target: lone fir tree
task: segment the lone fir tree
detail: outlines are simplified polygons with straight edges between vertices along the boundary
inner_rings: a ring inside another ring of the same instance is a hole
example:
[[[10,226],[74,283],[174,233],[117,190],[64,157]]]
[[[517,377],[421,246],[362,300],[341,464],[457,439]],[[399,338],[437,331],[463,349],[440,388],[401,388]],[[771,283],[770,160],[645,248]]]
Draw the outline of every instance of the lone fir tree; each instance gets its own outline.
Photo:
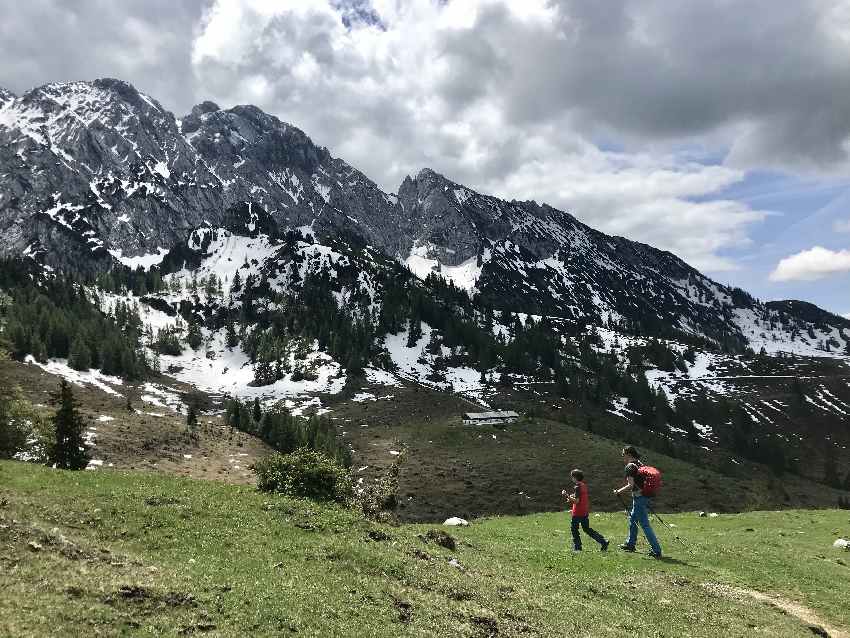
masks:
[[[237,345],[238,345],[238,338],[233,320],[229,317],[228,317],[225,328],[225,342],[228,349],[231,349]]]
[[[75,470],[85,469],[89,460],[84,448],[83,431],[85,425],[70,385],[66,380],[62,378],[58,394],[54,398],[59,407],[53,418],[55,433],[55,440],[50,460],[57,468]]]
[[[197,431],[198,422],[197,415],[197,408],[194,402],[188,404],[188,408],[186,422],[187,429],[188,433],[192,436],[196,435]]]
[[[200,327],[194,319],[188,323],[187,338],[187,343],[193,350],[197,350],[202,345],[203,337]]]

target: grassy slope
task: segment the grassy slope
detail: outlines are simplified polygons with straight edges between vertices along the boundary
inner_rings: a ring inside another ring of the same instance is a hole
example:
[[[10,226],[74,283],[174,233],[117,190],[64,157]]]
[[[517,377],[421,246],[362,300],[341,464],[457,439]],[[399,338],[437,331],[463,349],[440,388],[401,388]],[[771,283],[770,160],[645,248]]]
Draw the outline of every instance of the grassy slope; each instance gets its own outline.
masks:
[[[61,472],[22,463],[0,462],[0,635],[28,636],[125,635],[280,635],[297,631],[300,636],[492,635],[693,636],[801,636],[809,632],[797,619],[762,603],[732,600],[706,590],[704,582],[735,584],[782,595],[809,606],[833,626],[850,626],[845,594],[850,584],[850,557],[829,547],[837,535],[850,533],[850,514],[840,511],[753,513],[706,518],[684,513],[668,517],[693,546],[693,554],[671,543],[667,530],[660,530],[670,561],[658,562],[642,556],[590,550],[577,555],[565,551],[567,518],[561,513],[483,520],[465,529],[450,530],[460,541],[454,552],[418,538],[430,525],[379,526],[366,522],[351,511],[261,494],[249,487],[130,472]],[[594,527],[618,540],[626,527],[621,513],[593,516]],[[370,540],[369,532],[383,532],[388,540]],[[34,552],[27,543],[38,542],[43,548]],[[464,570],[448,564],[455,556]]]
[[[538,419],[511,425],[502,430],[487,426],[462,426],[459,415],[471,407],[459,397],[412,385],[399,388],[384,388],[378,395],[392,394],[392,400],[356,403],[339,396],[325,397],[345,437],[355,447],[355,470],[368,465],[368,469],[357,474],[368,480],[386,470],[395,457],[389,451],[406,444],[408,452],[400,474],[401,518],[410,521],[433,521],[456,515],[468,518],[497,514],[518,514],[557,510],[561,503],[560,493],[571,469],[580,466],[589,478],[597,510],[615,511],[621,506],[608,489],[621,481],[620,449],[623,443],[584,431],[590,408],[565,405],[555,416],[557,420]],[[271,450],[257,439],[224,427],[220,416],[202,416],[198,441],[187,438],[184,416],[141,402],[142,387],[125,384],[117,389],[129,395],[138,412],[129,415],[124,397],[109,395],[96,388],[74,386],[75,395],[98,433],[92,456],[122,470],[146,470],[232,482],[252,482],[248,465]],[[663,470],[669,489],[665,489],[658,505],[668,511],[704,509],[720,512],[785,507],[834,507],[841,492],[789,475],[778,481],[757,464],[745,463],[744,478],[731,479],[716,472],[645,450],[647,460]],[[19,384],[33,404],[47,404],[60,379],[34,366],[12,361],[0,361],[0,384]],[[592,412],[596,425],[618,418],[603,411]],[[157,381],[184,393],[191,389],[164,377]],[[98,422],[101,415],[114,417],[114,421]],[[361,390],[353,383],[352,393]],[[158,418],[144,412],[163,414]]]
[[[120,395],[110,395],[93,386],[73,385],[73,392],[88,423],[86,428],[93,428],[97,432],[94,447],[89,450],[90,456],[118,469],[158,471],[195,478],[222,480],[233,483],[253,483],[255,475],[247,468],[251,463],[271,452],[270,448],[258,439],[226,427],[220,415],[203,414],[199,420],[197,438],[193,439],[187,435],[184,415],[167,408],[144,402],[140,396],[148,394],[143,383],[133,384],[126,383],[116,388]],[[20,386],[25,398],[38,407],[48,419],[55,409],[50,400],[59,385],[60,377],[45,372],[35,365],[0,359],[0,386]],[[175,392],[190,393],[192,388],[165,377],[150,380],[165,384]],[[136,411],[131,413],[125,408],[128,397]],[[110,417],[112,421],[100,421],[102,416]]]
[[[568,486],[570,469],[578,467],[585,471],[598,510],[614,511],[622,507],[609,489],[623,484],[620,451],[624,442],[589,433],[574,425],[583,425],[587,414],[580,410],[562,411],[557,421],[546,419],[524,420],[501,429],[490,426],[462,426],[459,416],[467,407],[455,397],[420,388],[392,388],[393,399],[368,403],[340,403],[334,406],[333,417],[344,423],[345,437],[355,448],[355,470],[368,465],[368,470],[358,474],[367,477],[386,469],[394,458],[389,452],[405,444],[408,450],[400,474],[401,516],[407,521],[433,521],[456,515],[466,518],[497,514],[520,514],[559,509],[561,489]],[[659,506],[667,511],[687,510],[738,511],[745,509],[775,509],[781,507],[835,507],[840,492],[797,476],[774,477],[762,466],[747,462],[741,467],[741,477],[734,478],[644,449],[646,461],[662,469],[667,487],[659,499]],[[617,417],[596,412],[596,423]]]

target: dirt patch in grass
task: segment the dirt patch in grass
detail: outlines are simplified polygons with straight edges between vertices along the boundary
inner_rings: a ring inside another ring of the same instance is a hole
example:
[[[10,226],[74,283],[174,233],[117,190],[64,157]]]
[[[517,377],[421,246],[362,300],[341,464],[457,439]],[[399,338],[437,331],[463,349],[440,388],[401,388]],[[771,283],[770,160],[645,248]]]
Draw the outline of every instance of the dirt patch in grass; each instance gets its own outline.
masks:
[[[768,594],[751,589],[715,583],[704,583],[704,587],[712,593],[741,602],[748,600],[752,600],[770,605],[775,608],[800,620],[814,636],[821,636],[825,638],[850,638],[850,633],[837,628],[823,621],[813,610],[802,604],[778,595]]]
[[[455,551],[457,544],[456,539],[442,530],[432,529],[427,532],[424,536],[424,540],[433,542],[438,545],[451,551]]]

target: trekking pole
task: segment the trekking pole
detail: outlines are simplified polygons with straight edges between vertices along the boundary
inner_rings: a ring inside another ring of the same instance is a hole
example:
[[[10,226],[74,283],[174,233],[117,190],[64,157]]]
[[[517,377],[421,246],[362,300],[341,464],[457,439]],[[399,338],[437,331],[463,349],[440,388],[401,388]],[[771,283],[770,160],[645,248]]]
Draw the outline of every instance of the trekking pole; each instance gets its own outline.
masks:
[[[623,511],[627,518],[630,517],[630,514],[627,507],[625,502],[622,497],[620,493],[617,493],[617,496],[623,508]]]
[[[676,531],[665,521],[651,508],[648,506],[650,513],[672,533],[674,537],[688,552],[693,553],[693,551],[691,547],[683,541]]]

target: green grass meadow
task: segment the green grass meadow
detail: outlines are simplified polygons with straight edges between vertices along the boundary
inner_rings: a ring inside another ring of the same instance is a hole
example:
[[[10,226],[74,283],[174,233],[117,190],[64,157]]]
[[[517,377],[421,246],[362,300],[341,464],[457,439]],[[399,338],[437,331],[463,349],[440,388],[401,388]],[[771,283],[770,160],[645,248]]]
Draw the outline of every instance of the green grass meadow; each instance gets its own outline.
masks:
[[[655,523],[667,557],[662,561],[614,550],[626,532],[623,513],[591,515],[592,526],[612,539],[612,549],[604,554],[587,538],[582,554],[569,552],[569,516],[561,513],[482,519],[463,529],[428,525],[381,525],[365,521],[357,511],[261,493],[252,488],[138,472],[65,472],[17,462],[0,462],[0,636],[635,636],[815,636],[804,621],[769,604],[719,593],[716,585],[748,588],[803,604],[832,628],[850,628],[850,553],[831,548],[836,537],[850,535],[850,512],[836,510],[761,512],[700,518],[694,512],[664,516],[690,548],[677,544],[668,529]],[[454,551],[437,543],[427,532],[440,528],[456,540]]]

